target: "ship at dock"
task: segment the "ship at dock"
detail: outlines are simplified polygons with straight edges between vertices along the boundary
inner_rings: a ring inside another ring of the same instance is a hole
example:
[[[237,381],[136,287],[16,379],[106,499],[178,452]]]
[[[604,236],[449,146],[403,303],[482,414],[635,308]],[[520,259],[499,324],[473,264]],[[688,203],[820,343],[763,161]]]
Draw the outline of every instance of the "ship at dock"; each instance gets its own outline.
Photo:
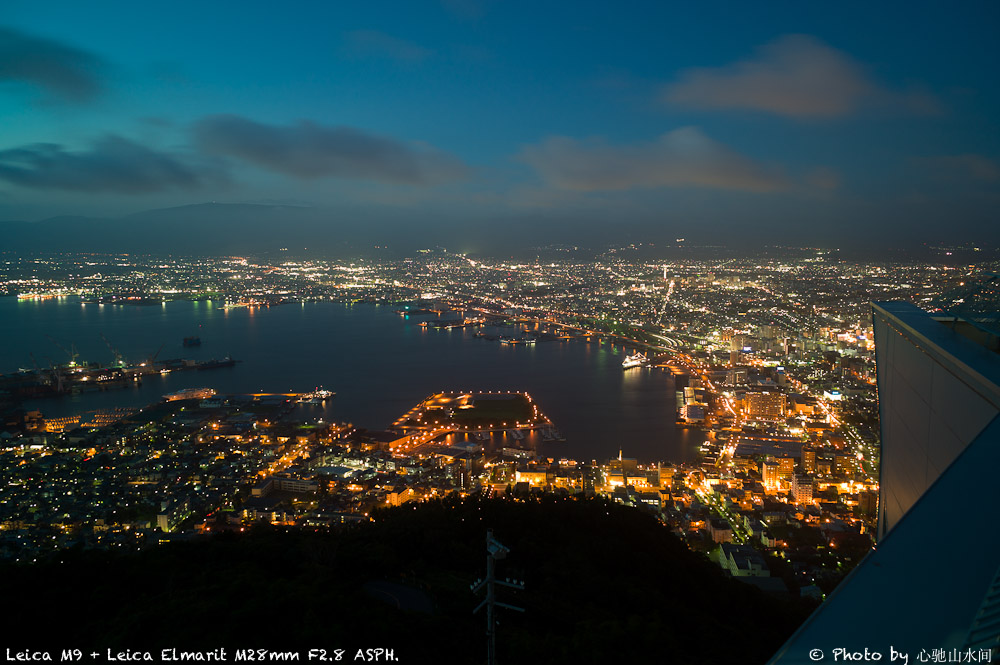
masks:
[[[239,361],[235,360],[229,356],[226,356],[223,360],[214,359],[195,363],[194,367],[199,370],[205,370],[232,367]]]
[[[189,399],[208,399],[214,396],[216,392],[213,388],[191,388],[185,389],[172,393],[163,396],[165,401],[173,401]]]
[[[322,405],[326,400],[331,399],[337,394],[331,391],[320,388],[318,388],[314,391],[300,395],[297,401],[300,403],[314,405]]]

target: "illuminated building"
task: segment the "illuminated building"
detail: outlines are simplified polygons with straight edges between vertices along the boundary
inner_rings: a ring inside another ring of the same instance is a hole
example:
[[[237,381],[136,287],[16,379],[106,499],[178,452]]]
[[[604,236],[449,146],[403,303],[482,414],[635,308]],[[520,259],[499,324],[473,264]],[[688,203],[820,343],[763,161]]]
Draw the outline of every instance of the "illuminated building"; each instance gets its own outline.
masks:
[[[733,533],[732,527],[726,519],[712,517],[708,520],[706,526],[710,536],[715,543],[732,543]]]
[[[624,476],[635,476],[639,475],[637,458],[623,458],[620,450],[619,458],[609,460],[608,465],[609,470],[613,473],[618,473]]]
[[[780,466],[778,462],[773,460],[765,460],[761,466],[761,472],[763,484],[767,490],[773,491],[779,489],[780,479]]]
[[[398,487],[387,492],[386,497],[386,503],[391,506],[399,506],[416,499],[414,489],[410,487]]]
[[[1000,646],[1000,529],[981,527],[993,523],[996,498],[995,472],[1000,461],[1000,330],[997,324],[1000,302],[994,280],[992,303],[974,302],[968,296],[955,302],[981,306],[982,317],[964,316],[964,307],[946,317],[934,317],[907,302],[873,303],[882,452],[876,549],[869,554],[772,658],[773,665],[816,662],[819,652],[830,660],[838,648],[850,653],[876,648],[889,660],[889,647],[909,655],[911,663],[929,651],[972,653],[983,662],[992,662]]]
[[[841,455],[835,455],[835,473],[839,476],[849,476],[853,474],[855,467],[855,459],[849,456]]]
[[[778,457],[776,460],[779,466],[778,474],[780,479],[785,480],[789,480],[794,474],[794,468],[795,460],[791,457]]]
[[[45,418],[45,431],[51,433],[62,432],[77,426],[79,425],[81,417],[80,415],[76,415],[72,416],[69,416],[57,418]]]
[[[749,417],[754,418],[759,418],[776,419],[784,417],[786,406],[786,397],[783,393],[771,392],[747,392],[745,396],[746,409]]]
[[[190,506],[187,498],[183,498],[168,502],[163,506],[161,511],[157,516],[157,527],[162,531],[166,533],[172,531],[188,517],[190,513]]]
[[[802,471],[807,474],[816,474],[816,451],[809,446],[805,445],[802,447],[801,458],[801,463]]]
[[[515,482],[527,482],[530,486],[537,487],[544,487],[547,483],[547,475],[545,471],[515,471]]]
[[[747,368],[738,367],[727,371],[727,383],[731,385],[745,385],[749,380]]]
[[[813,498],[813,481],[811,476],[800,474],[793,474],[791,481],[791,491],[793,499],[796,504],[803,503],[811,503]]]

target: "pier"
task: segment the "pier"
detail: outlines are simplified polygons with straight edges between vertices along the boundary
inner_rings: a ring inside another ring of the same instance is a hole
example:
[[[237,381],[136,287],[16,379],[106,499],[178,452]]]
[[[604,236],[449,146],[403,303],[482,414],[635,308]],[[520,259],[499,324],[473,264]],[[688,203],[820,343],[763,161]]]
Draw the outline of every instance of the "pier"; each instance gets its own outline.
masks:
[[[402,438],[389,447],[400,451],[412,452],[417,448],[428,445],[450,434],[466,434],[481,442],[496,434],[504,434],[517,441],[524,441],[525,432],[538,430],[544,441],[564,440],[555,430],[551,421],[541,413],[537,406],[527,393],[514,391],[490,391],[484,392],[456,391],[435,393],[424,400],[395,421],[390,429],[400,433]]]

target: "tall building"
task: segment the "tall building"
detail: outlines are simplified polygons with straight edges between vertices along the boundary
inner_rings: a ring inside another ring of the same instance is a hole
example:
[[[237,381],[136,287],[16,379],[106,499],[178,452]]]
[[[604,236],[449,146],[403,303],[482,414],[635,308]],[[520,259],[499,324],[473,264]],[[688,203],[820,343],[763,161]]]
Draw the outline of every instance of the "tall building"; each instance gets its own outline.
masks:
[[[747,392],[745,396],[746,408],[748,415],[752,418],[757,418],[778,419],[784,417],[786,409],[786,394],[775,392]]]
[[[761,467],[762,482],[767,490],[777,490],[780,485],[780,466],[778,462],[772,459],[768,459],[762,462]]]
[[[986,308],[986,317],[967,318],[953,311],[950,317],[933,317],[910,303],[886,302],[873,304],[882,453],[876,548],[856,567],[770,661],[776,665],[833,661],[838,648],[850,653],[877,650],[888,663],[892,651],[908,654],[908,662],[932,662],[927,656],[936,652],[970,654],[965,662],[996,662],[1000,652],[1000,529],[995,528],[996,474],[1000,464],[1000,319],[1000,297]]]
[[[813,480],[811,476],[803,474],[793,474],[791,481],[791,491],[793,500],[796,504],[807,503],[811,503],[813,499]]]
[[[779,474],[782,479],[790,479],[794,473],[795,462],[795,458],[788,456],[780,456],[775,459],[779,464]]]
[[[874,491],[863,491],[858,494],[859,500],[859,504],[858,505],[861,515],[865,517],[872,517],[877,513],[878,499],[878,493]]]
[[[808,474],[816,474],[816,451],[811,446],[803,445],[801,453],[801,465],[803,473]]]

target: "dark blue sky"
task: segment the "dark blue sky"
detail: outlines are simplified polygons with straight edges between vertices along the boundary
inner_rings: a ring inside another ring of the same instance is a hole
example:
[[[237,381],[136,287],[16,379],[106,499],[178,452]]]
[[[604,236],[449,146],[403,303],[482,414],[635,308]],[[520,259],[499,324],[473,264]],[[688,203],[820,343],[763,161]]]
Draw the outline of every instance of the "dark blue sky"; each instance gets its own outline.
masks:
[[[440,2],[33,2],[6,0],[0,20],[0,220],[35,220],[62,214],[117,216],[145,209],[204,202],[297,202],[330,211],[340,225],[353,219],[410,219],[422,225],[457,219],[474,226],[507,220],[561,226],[571,242],[586,242],[591,228],[620,226],[649,236],[824,243],[947,239],[995,242],[1000,188],[1000,105],[996,69],[1000,59],[1000,4],[966,1],[953,10],[942,3],[739,3],[599,2],[556,3],[447,0]]]

